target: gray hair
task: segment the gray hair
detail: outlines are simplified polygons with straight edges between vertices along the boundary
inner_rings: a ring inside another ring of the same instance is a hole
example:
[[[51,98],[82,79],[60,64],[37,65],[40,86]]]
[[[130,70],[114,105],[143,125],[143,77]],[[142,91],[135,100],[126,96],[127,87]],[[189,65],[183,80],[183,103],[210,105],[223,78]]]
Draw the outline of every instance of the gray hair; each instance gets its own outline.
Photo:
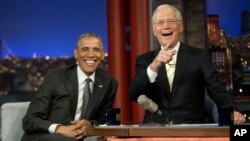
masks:
[[[181,14],[179,10],[175,7],[171,5],[167,4],[162,4],[164,5],[159,5],[155,10],[152,17],[152,23],[154,23],[155,16],[158,11],[162,9],[168,9],[169,8],[175,11],[176,15],[178,21],[182,21],[183,19]]]

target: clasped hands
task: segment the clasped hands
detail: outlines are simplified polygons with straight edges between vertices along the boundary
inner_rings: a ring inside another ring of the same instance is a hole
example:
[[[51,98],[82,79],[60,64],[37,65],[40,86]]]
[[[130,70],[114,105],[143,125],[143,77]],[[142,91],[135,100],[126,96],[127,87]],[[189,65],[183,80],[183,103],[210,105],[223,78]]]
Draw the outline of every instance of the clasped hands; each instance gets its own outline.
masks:
[[[87,136],[87,129],[91,127],[92,127],[91,121],[90,123],[89,121],[82,119],[84,120],[79,120],[71,121],[71,124],[66,126],[62,125],[58,125],[55,132],[56,132],[56,134],[64,135],[65,136],[74,138],[78,140],[83,138]]]

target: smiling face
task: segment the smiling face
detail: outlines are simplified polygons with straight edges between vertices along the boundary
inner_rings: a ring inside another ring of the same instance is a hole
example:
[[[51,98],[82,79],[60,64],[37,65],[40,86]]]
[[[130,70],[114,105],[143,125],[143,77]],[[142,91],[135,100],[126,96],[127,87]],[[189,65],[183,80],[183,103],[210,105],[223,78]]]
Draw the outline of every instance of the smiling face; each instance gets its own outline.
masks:
[[[164,47],[173,48],[177,43],[180,39],[181,34],[183,30],[183,24],[179,16],[179,20],[176,13],[178,12],[176,10],[170,7],[162,7],[158,9],[157,10],[154,14],[153,19],[153,31],[154,35],[157,39],[163,48]]]
[[[74,55],[77,62],[82,71],[89,76],[93,73],[94,73],[97,68],[100,64],[104,58],[104,51],[102,41],[98,38],[90,36],[88,36],[80,38],[74,51]]]

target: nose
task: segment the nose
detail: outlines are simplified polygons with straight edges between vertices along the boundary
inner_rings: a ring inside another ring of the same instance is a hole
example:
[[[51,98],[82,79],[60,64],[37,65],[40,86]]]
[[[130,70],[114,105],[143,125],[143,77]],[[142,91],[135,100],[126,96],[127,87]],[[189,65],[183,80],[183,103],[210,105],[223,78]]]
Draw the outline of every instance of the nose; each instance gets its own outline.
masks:
[[[93,49],[89,49],[87,52],[87,56],[91,57],[94,56],[94,50]]]
[[[171,27],[175,24],[171,21],[165,21],[165,24],[168,26],[166,27]]]

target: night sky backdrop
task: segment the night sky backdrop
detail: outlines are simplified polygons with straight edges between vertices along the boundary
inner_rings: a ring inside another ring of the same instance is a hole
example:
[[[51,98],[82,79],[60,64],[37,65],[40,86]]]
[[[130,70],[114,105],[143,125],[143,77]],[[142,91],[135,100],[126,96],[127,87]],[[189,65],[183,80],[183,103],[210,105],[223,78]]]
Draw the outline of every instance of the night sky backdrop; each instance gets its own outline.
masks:
[[[10,53],[20,57],[26,57],[31,58],[34,53],[39,57],[43,57],[47,55],[52,57],[67,56],[73,56],[73,50],[77,39],[83,32],[97,32],[103,39],[106,53],[108,50],[107,27],[107,19],[106,0],[0,0],[0,37],[2,40],[2,45],[5,48],[2,53],[2,58]],[[219,15],[220,23],[220,27],[226,30],[226,33],[235,36],[240,36],[240,14],[242,10],[246,10],[250,11],[250,0],[207,0],[207,14],[215,14]]]
[[[215,15],[215,14],[219,16],[219,18],[220,28],[226,29],[225,30],[228,35],[234,36],[238,36],[240,35],[241,17],[241,12],[244,10],[246,10],[250,12],[250,0],[207,0],[207,13],[208,15],[212,14]]]
[[[73,50],[75,46],[77,38],[83,33],[88,32],[96,32],[103,38],[105,47],[107,47],[107,37],[106,0],[0,0],[0,37],[4,41],[4,45],[11,49],[16,56],[27,57],[32,57],[33,53],[36,53],[38,57],[43,57],[47,55],[54,57],[63,56],[73,56]],[[3,53],[7,53],[5,49]]]

